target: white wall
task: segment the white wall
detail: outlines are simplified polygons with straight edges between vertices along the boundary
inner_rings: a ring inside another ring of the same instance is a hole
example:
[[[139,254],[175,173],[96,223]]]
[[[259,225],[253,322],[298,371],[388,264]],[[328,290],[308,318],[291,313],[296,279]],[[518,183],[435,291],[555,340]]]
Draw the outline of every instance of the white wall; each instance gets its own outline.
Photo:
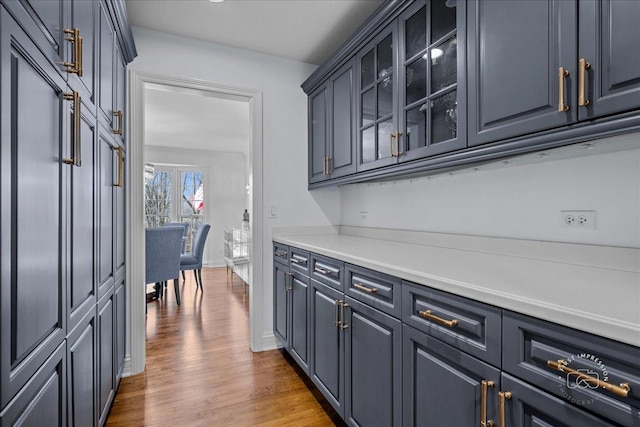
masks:
[[[345,187],[341,191],[341,224],[347,225],[527,239],[631,247],[640,247],[640,151],[638,143],[625,151],[605,152],[621,141],[613,140],[595,144],[598,154],[554,160],[556,153],[548,152],[548,157],[541,159],[536,155],[529,155],[526,161],[515,159],[508,165],[499,162],[476,171],[471,169],[450,174],[442,174],[431,177],[378,184],[363,184]],[[596,210],[596,230],[581,230],[563,228],[560,223],[560,210]],[[640,143],[640,133],[630,137]],[[585,150],[578,147],[568,156],[579,154],[576,150]],[[368,212],[363,220],[361,212]],[[567,157],[566,152],[558,157]]]
[[[224,246],[224,226],[241,227],[242,212],[250,206],[245,187],[248,181],[246,170],[247,159],[245,155],[240,153],[216,152],[151,146],[146,145],[144,150],[145,162],[196,166],[201,168],[204,174],[204,213],[203,222],[211,225],[211,229],[207,238],[203,260],[207,266],[225,266],[223,251]]]
[[[263,223],[263,249],[265,256],[263,272],[254,272],[253,286],[263,286],[263,317],[264,335],[271,334],[273,317],[272,292],[271,230],[275,226],[322,226],[339,224],[340,215],[340,195],[338,191],[322,191],[311,194],[307,190],[307,97],[299,86],[314,70],[316,66],[299,62],[138,28],[133,28],[138,56],[127,68],[136,71],[205,81],[228,86],[263,91],[263,200],[265,212],[269,212],[271,205],[277,205],[278,218],[252,218]]]

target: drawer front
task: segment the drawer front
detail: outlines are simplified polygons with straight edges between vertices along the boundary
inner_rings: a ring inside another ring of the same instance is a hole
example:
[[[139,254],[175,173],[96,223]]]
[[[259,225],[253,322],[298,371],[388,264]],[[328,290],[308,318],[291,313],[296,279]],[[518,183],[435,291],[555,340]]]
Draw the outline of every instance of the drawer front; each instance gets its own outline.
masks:
[[[289,264],[289,247],[280,243],[273,242],[273,257],[274,261],[280,262],[287,265]]]
[[[401,313],[401,279],[352,265],[346,264],[345,269],[346,278],[345,283],[346,288],[345,293],[353,298],[371,306],[385,313],[400,319]]]
[[[310,257],[309,252],[302,250],[297,248],[291,247],[289,252],[290,260],[290,268],[303,274],[309,277]]]
[[[501,357],[501,309],[423,286],[403,281],[402,288],[402,321],[459,349],[499,368]]]
[[[640,425],[640,348],[620,343],[583,332],[505,310],[503,317],[504,346],[503,351],[503,370],[526,381],[579,407],[583,407],[588,410],[621,425]],[[612,392],[602,388],[614,386]],[[621,383],[629,386],[620,387]],[[619,394],[627,394],[626,398]]]
[[[344,285],[343,281],[344,275],[344,263],[340,261],[312,253],[310,257],[310,263],[311,261],[310,269],[311,277],[316,280],[327,285],[344,292]]]

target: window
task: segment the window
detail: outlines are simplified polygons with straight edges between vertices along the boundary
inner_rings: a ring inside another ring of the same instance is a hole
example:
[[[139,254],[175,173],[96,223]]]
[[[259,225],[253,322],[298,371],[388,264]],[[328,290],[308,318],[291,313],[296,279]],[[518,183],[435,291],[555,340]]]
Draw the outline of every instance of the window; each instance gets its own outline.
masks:
[[[204,176],[201,170],[187,170],[183,168],[165,166],[155,168],[152,178],[145,182],[145,227],[152,227],[162,226],[168,222],[188,222],[189,228],[186,244],[186,251],[190,253],[193,238],[197,227],[203,222],[204,206]]]

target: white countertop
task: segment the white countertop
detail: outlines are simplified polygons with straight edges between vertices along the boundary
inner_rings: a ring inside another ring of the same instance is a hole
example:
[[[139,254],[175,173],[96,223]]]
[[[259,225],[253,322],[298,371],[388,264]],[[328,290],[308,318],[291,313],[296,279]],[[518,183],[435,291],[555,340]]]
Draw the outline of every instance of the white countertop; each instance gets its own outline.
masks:
[[[455,294],[630,344],[640,347],[640,249],[623,248],[463,236],[388,230],[380,230],[343,227],[338,234],[298,229],[286,229],[274,230],[274,241],[289,245]]]

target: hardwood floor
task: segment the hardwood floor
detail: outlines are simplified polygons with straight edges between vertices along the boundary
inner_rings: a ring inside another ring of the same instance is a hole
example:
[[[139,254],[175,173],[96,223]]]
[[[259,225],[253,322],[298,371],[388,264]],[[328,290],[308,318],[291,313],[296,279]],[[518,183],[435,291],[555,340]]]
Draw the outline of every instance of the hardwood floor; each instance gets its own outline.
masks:
[[[249,348],[248,293],[243,292],[244,283],[234,274],[232,280],[224,268],[206,268],[202,270],[204,291],[196,290],[192,272],[187,272],[187,282],[181,285],[182,305],[177,309],[172,285],[163,300],[148,302],[147,327],[147,355],[145,372],[122,380],[107,422],[109,426],[344,426],[344,424],[315,387],[287,354],[277,350],[252,354]]]

